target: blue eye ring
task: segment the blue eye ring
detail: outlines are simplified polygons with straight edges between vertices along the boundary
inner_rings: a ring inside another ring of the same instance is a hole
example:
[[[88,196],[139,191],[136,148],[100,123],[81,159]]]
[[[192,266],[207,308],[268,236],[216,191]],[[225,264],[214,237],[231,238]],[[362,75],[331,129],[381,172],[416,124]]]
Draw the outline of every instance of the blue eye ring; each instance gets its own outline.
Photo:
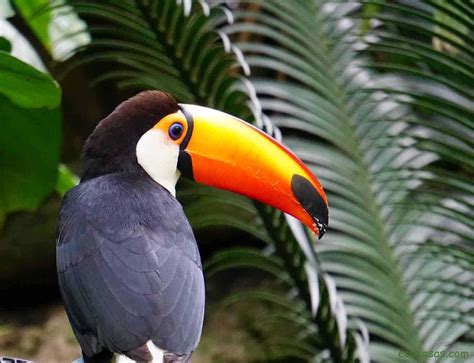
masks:
[[[169,137],[174,140],[175,140],[179,139],[182,135],[184,131],[184,127],[181,123],[177,122],[171,124],[168,131]]]

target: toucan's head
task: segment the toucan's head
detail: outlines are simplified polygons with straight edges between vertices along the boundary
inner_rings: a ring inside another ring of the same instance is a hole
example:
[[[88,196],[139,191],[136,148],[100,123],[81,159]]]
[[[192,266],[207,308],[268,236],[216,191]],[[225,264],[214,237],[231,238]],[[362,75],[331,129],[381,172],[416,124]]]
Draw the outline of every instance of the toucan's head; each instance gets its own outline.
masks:
[[[325,232],[328,221],[327,198],[319,181],[296,155],[265,133],[240,119],[219,111],[195,105],[179,104],[168,94],[157,91],[143,92],[119,105],[112,113],[100,122],[87,141],[84,150],[84,167],[82,181],[115,172],[144,172],[174,195],[176,182],[181,174],[197,182],[238,193],[270,205],[297,218],[321,237]]]

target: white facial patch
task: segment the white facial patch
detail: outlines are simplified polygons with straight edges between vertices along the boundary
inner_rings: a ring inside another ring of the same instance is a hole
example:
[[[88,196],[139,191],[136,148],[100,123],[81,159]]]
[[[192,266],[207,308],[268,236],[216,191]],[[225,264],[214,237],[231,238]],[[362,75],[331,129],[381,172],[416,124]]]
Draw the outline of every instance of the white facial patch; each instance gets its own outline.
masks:
[[[179,145],[176,144],[165,134],[161,130],[151,129],[144,134],[137,143],[136,150],[137,161],[152,179],[168,190],[175,197],[175,187],[180,175],[177,166],[179,151]]]

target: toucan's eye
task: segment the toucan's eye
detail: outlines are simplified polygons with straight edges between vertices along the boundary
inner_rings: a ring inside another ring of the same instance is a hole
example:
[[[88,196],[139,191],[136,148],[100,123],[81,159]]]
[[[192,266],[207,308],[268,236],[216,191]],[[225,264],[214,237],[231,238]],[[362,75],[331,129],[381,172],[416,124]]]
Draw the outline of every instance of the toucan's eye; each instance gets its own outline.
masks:
[[[176,140],[181,136],[184,130],[184,128],[182,124],[176,122],[171,125],[169,129],[169,135],[171,139]]]

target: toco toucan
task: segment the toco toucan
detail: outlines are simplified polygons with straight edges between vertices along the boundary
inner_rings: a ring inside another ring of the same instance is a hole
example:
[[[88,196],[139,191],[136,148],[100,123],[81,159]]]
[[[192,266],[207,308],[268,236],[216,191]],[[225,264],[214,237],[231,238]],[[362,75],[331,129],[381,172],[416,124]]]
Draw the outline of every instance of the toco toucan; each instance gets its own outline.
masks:
[[[163,362],[188,362],[200,339],[204,314],[205,290],[200,256],[193,232],[180,204],[175,197],[175,184],[181,175],[200,183],[235,192],[265,203],[293,216],[309,227],[320,237],[324,234],[328,221],[327,199],[321,185],[309,169],[290,151],[268,135],[244,121],[222,112],[195,105],[179,104],[168,94],[158,91],[145,91],[124,102],[99,123],[86,142],[83,151],[83,171],[80,183],[66,194],[60,212],[57,242],[57,266],[60,290],[71,325],[80,344],[85,362],[110,362],[115,351],[139,362],[153,361],[154,346],[164,351]]]

